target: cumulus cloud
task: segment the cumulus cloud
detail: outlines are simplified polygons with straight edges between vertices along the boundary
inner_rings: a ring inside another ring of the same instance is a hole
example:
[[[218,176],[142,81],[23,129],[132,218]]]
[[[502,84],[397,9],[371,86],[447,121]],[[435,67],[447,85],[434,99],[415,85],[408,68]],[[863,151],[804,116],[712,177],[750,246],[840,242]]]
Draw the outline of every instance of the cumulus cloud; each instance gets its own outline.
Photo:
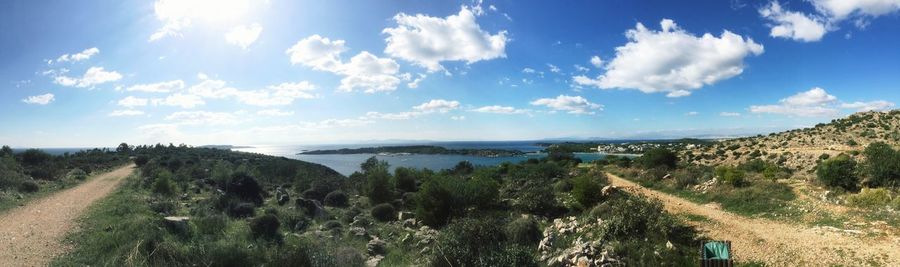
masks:
[[[128,96],[118,101],[118,105],[123,107],[130,108],[145,106],[149,103],[149,100],[144,98],[140,98],[132,96]]]
[[[456,101],[450,101],[442,99],[434,99],[419,105],[413,107],[413,109],[421,112],[430,113],[434,112],[445,113],[458,108],[460,106],[460,102]]]
[[[234,114],[219,112],[197,111],[179,111],[167,116],[165,120],[181,125],[202,125],[207,126],[228,125],[232,125],[238,123],[238,118]]]
[[[461,121],[466,119],[466,117],[464,116],[450,116],[451,120],[457,121]]]
[[[188,94],[176,93],[164,98],[156,98],[149,101],[155,106],[159,105],[168,106],[175,106],[188,109],[196,107],[205,104],[205,101],[200,97],[196,95]]]
[[[46,94],[31,96],[30,96],[24,99],[22,99],[22,102],[29,104],[46,105],[54,101],[55,97],[52,93],[48,93]]]
[[[831,19],[836,21],[856,17],[876,17],[900,11],[900,0],[809,0],[822,14],[827,14]]]
[[[779,104],[771,105],[754,105],[749,108],[752,113],[765,113],[809,117],[835,116],[839,111],[831,105],[838,99],[835,96],[828,94],[824,89],[816,87],[804,92],[801,92],[780,100]]]
[[[71,87],[76,87],[83,88],[92,87],[104,83],[116,81],[121,79],[122,75],[114,71],[107,71],[102,67],[90,67],[81,78],[64,76],[65,75],[56,76],[54,82],[60,85]]]
[[[254,23],[248,26],[244,25],[236,26],[229,31],[225,34],[225,38],[228,43],[241,47],[243,49],[247,48],[257,40],[261,33],[263,28],[259,23]]]
[[[826,23],[823,19],[798,12],[787,11],[782,9],[781,5],[776,1],[774,1],[759,10],[760,15],[772,23],[771,27],[770,36],[774,37],[789,38],[797,41],[810,42],[821,40],[827,31],[827,27]]]
[[[519,109],[508,106],[492,105],[490,106],[485,106],[473,109],[471,111],[483,113],[506,114],[525,114],[529,111],[524,109]]]
[[[553,64],[548,63],[547,65],[550,71],[554,73],[560,73],[561,71],[561,69],[557,66]]]
[[[695,111],[692,111],[688,112],[684,115],[691,116],[695,116],[699,114],[700,113]]]
[[[740,113],[734,112],[722,112],[718,115],[725,117],[736,117],[741,115]]]
[[[115,110],[108,114],[108,116],[113,117],[133,116],[137,116],[145,114],[143,111],[137,110],[128,109],[126,110]]]
[[[488,60],[505,57],[505,48],[508,40],[506,31],[500,31],[494,34],[484,31],[476,20],[477,13],[475,9],[463,6],[458,14],[452,15],[445,18],[427,16],[422,14],[410,15],[403,13],[398,14],[393,18],[398,27],[384,29],[383,33],[387,34],[385,53],[393,57],[402,59],[423,67],[430,72],[444,70],[441,61],[464,61],[469,64],[484,60]]]
[[[282,116],[289,116],[294,115],[294,111],[284,111],[277,109],[266,109],[268,110],[263,110],[257,111],[256,115],[267,116],[271,116],[275,117]]]
[[[347,50],[344,40],[332,40],[315,34],[299,41],[286,51],[292,64],[300,64],[316,70],[326,71],[344,76],[337,90],[349,92],[359,89],[367,93],[371,93],[395,90],[402,80],[410,80],[411,76],[400,77],[398,64],[391,58],[380,58],[366,51],[361,52],[353,57],[346,63],[342,61],[341,54]],[[412,88],[417,87],[423,76],[419,78],[407,85]]]
[[[593,66],[597,68],[601,68],[604,62],[603,61],[599,56],[592,56],[589,61]]]
[[[870,111],[881,111],[888,110],[894,107],[895,103],[882,100],[875,100],[877,101],[861,102],[860,101],[849,103],[844,103],[840,105],[841,108],[848,109],[854,109],[859,112]]]
[[[605,65],[606,72],[595,79],[580,75],[572,78],[577,85],[593,86],[603,89],[636,89],[646,93],[666,92],[668,97],[679,97],[689,95],[691,91],[741,74],[744,69],[744,59],[749,56],[762,54],[764,50],[762,45],[756,43],[751,39],[742,37],[726,30],[718,37],[708,33],[696,36],[682,29],[673,20],[663,19],[660,24],[662,30],[656,31],[648,29],[639,22],[635,28],[627,31],[628,43],[616,48],[616,56]]]
[[[255,90],[242,90],[229,86],[226,81],[211,78],[202,73],[197,75],[201,82],[188,88],[187,92],[192,95],[205,98],[218,99],[233,98],[242,103],[255,106],[280,106],[292,104],[295,99],[309,99],[317,97],[310,92],[316,89],[316,86],[306,81],[292,83],[288,82],[270,86],[265,89]]]
[[[171,80],[173,81],[168,81],[149,84],[139,84],[133,85],[125,89],[127,91],[134,91],[154,93],[168,93],[173,91],[182,89],[185,87],[185,83],[181,80]]]
[[[555,111],[565,111],[571,114],[595,114],[594,110],[602,110],[602,105],[589,102],[588,100],[580,96],[559,95],[555,98],[541,98],[533,101],[529,104],[537,106],[545,106],[554,110]]]
[[[366,125],[374,123],[374,120],[362,119],[329,119],[316,122],[304,122],[300,124],[302,128],[313,129],[322,129],[350,127],[357,127]]]
[[[79,61],[86,60],[99,53],[100,51],[97,47],[93,47],[84,50],[78,53],[72,54],[64,54],[58,57],[55,61],[58,62],[75,62]],[[47,62],[52,64],[52,60],[49,62]]]

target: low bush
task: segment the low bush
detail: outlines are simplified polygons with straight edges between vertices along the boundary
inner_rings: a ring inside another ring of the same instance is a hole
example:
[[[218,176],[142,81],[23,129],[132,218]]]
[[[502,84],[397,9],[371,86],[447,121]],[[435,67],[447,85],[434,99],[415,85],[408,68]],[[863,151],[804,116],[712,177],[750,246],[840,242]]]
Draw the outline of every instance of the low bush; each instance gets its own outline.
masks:
[[[863,188],[859,193],[850,195],[846,198],[848,203],[854,206],[865,208],[882,208],[891,205],[891,194],[889,190],[882,188]]]
[[[372,208],[371,213],[372,217],[379,221],[384,222],[391,221],[396,219],[396,212],[393,206],[387,203],[379,204]]]
[[[203,235],[217,236],[224,233],[228,223],[227,217],[217,214],[200,217],[192,221],[196,227],[198,232]]]
[[[573,179],[573,183],[572,194],[575,199],[582,207],[586,209],[591,207],[600,201],[602,185],[599,180],[601,179],[595,176],[602,176],[602,173],[593,173],[585,175],[581,175]]]
[[[432,265],[440,267],[447,266],[538,266],[532,255],[532,250],[524,247],[507,243],[502,223],[493,219],[486,219],[466,218],[451,224],[439,234],[437,247],[441,248],[435,251],[431,260]]]
[[[747,184],[745,178],[745,172],[741,169],[728,166],[721,166],[716,169],[716,174],[724,183],[735,187],[739,187],[743,186]]]
[[[522,217],[524,218],[519,218],[507,224],[505,231],[509,241],[520,245],[531,246],[535,245],[542,237],[542,233],[538,226],[537,221],[530,217]]]
[[[79,180],[83,180],[87,178],[87,173],[81,169],[77,168],[73,169],[67,174],[68,179],[69,178]]]
[[[279,231],[280,223],[276,215],[269,214],[265,214],[261,216],[250,220],[249,225],[251,232],[252,238],[262,238],[268,240],[276,240],[280,241],[281,236]]]
[[[29,180],[28,180],[21,182],[19,185],[19,190],[22,192],[26,193],[30,193],[37,192],[40,188],[40,187],[35,181]]]
[[[337,190],[327,194],[324,199],[324,200],[325,205],[336,207],[343,207],[347,206],[348,202],[348,196],[343,191]]]
[[[847,190],[854,190],[857,186],[859,180],[856,174],[856,161],[846,155],[842,154],[832,158],[820,162],[816,169],[816,175],[820,182],[830,187],[838,187]]]

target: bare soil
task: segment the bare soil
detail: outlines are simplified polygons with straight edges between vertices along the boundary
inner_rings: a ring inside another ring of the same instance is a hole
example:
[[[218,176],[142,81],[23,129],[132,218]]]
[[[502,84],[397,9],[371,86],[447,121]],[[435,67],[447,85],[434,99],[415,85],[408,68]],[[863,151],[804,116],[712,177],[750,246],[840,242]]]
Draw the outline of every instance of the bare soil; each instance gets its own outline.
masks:
[[[831,229],[810,227],[799,224],[791,224],[760,218],[748,218],[646,188],[607,172],[611,184],[629,192],[640,194],[661,200],[669,212],[676,214],[690,214],[703,216],[709,219],[690,223],[696,226],[708,239],[732,241],[732,251],[737,262],[760,262],[770,266],[900,266],[900,236],[880,236],[874,237]]]
[[[135,168],[132,164],[94,177],[76,186],[34,201],[0,214],[0,266],[46,266],[53,258],[66,252],[70,247],[62,242],[64,235],[73,230],[77,225],[76,221],[91,204],[112,192]]]

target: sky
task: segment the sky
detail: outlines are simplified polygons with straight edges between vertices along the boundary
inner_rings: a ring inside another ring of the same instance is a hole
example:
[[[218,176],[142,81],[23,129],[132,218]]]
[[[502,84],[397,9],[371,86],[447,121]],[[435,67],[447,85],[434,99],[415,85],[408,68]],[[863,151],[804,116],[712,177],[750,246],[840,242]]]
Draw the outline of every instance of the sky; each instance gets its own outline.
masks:
[[[265,144],[313,144],[402,140],[467,141],[478,140],[527,140],[568,138],[666,138],[763,133],[808,126],[861,111],[894,109],[900,98],[900,0],[652,1],[446,1],[130,0],[48,1],[10,0],[0,4],[0,143],[18,147],[79,147],[161,143],[258,145]]]

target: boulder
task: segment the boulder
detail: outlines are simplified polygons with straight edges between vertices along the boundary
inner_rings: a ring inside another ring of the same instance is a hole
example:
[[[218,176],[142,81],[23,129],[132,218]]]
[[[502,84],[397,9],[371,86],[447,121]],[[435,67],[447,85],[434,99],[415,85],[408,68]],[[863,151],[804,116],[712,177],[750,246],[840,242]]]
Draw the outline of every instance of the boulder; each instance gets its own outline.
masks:
[[[414,218],[414,213],[402,211],[398,213],[398,221],[404,221],[408,219]]]
[[[601,195],[605,197],[609,197],[610,195],[615,193],[619,190],[618,187],[610,185],[606,186],[601,189]]]
[[[384,255],[386,252],[386,242],[382,240],[377,237],[374,237],[373,239],[368,242],[366,248],[367,248],[367,252],[368,254],[373,256],[378,255]]]
[[[371,257],[366,261],[365,265],[368,267],[376,267],[384,257],[380,255],[376,255],[376,256]]]
[[[402,223],[403,227],[408,228],[414,229],[416,227],[417,223],[417,221],[413,218],[408,218],[410,219],[403,220]]]
[[[349,230],[350,234],[356,237],[360,237],[364,238],[368,236],[367,232],[366,232],[365,228],[359,227],[350,227]]]

